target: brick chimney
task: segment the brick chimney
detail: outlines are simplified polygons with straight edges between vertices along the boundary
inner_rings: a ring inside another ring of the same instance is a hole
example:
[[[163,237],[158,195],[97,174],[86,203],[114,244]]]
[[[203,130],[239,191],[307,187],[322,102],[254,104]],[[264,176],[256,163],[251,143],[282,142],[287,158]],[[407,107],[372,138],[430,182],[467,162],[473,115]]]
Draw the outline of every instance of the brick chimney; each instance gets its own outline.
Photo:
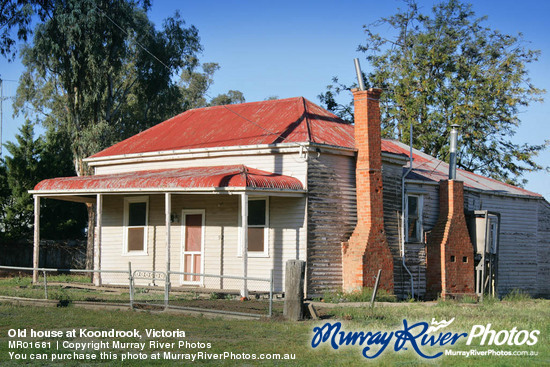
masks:
[[[474,250],[470,238],[465,218],[464,211],[463,182],[454,180],[441,180],[439,189],[440,203],[440,212],[438,220],[428,239],[427,248],[427,288],[426,297],[434,299],[440,294],[442,299],[467,295],[475,295],[474,270]]]
[[[347,292],[358,290],[364,287],[373,287],[378,270],[382,269],[380,287],[393,293],[394,284],[393,271],[393,257],[387,243],[384,230],[382,184],[381,137],[379,98],[381,93],[381,89],[370,89],[366,90],[353,90],[355,111],[355,146],[358,150],[356,166],[356,182],[357,222],[356,227],[348,242],[343,243],[343,290]]]

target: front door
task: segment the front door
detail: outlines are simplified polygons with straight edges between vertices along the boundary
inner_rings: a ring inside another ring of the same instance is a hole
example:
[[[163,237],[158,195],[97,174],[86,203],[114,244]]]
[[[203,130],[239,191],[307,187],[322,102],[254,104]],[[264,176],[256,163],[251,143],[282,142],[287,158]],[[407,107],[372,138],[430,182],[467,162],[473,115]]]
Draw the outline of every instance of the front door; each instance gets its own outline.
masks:
[[[204,210],[184,210],[182,216],[182,236],[183,240],[182,247],[182,271],[189,273],[203,273],[204,247]],[[196,275],[182,275],[181,280],[182,284],[202,284],[204,278]]]

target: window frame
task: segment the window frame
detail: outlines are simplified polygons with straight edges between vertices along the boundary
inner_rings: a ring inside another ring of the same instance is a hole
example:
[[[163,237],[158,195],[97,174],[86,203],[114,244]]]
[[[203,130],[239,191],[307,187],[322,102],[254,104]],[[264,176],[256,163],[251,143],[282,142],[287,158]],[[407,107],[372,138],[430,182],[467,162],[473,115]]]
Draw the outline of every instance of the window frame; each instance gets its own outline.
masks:
[[[149,211],[149,196],[137,196],[135,197],[124,197],[123,232],[122,255],[127,256],[144,256],[148,255],[148,233]],[[130,214],[129,209],[132,203],[146,203],[145,216],[145,225],[141,226],[129,226],[129,222]],[[144,228],[144,235],[143,250],[135,250],[129,251],[128,246],[128,230],[131,228]]]
[[[248,196],[248,202],[253,201],[258,201],[262,200],[265,201],[265,225],[248,225],[247,228],[264,228],[264,247],[263,251],[249,251],[247,248],[247,253],[249,258],[266,258],[270,257],[269,252],[269,231],[270,227],[269,208],[269,197],[252,197]],[[242,232],[241,205],[239,200],[239,209],[238,222],[239,230],[238,237],[237,256],[242,258],[242,250],[240,244],[241,244]],[[248,242],[247,245],[248,248]]]
[[[405,225],[405,242],[414,243],[424,243],[423,232],[423,195],[418,193],[406,193],[405,207],[404,209],[405,215],[405,219],[404,223]],[[409,239],[409,198],[413,197],[417,198],[417,215],[416,230],[418,234],[417,238]]]

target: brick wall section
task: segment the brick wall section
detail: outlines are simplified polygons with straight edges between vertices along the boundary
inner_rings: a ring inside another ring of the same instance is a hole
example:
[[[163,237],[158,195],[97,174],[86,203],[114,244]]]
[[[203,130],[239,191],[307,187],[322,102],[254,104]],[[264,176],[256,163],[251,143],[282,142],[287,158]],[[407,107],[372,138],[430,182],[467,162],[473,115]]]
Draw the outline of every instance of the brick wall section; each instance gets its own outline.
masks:
[[[440,212],[438,220],[428,239],[427,248],[427,288],[426,297],[434,299],[440,294],[442,299],[475,294],[474,271],[474,252],[466,223],[464,212],[464,202],[463,183],[455,180],[440,181]]]
[[[380,287],[391,292],[394,288],[393,257],[387,242],[384,230],[383,211],[380,114],[379,101],[381,90],[377,89],[370,89],[366,91],[354,90],[355,122],[355,142],[358,152],[356,169],[357,225],[349,241],[343,244],[342,261],[343,290],[348,292],[360,289],[364,287],[373,287],[378,269],[382,269]]]

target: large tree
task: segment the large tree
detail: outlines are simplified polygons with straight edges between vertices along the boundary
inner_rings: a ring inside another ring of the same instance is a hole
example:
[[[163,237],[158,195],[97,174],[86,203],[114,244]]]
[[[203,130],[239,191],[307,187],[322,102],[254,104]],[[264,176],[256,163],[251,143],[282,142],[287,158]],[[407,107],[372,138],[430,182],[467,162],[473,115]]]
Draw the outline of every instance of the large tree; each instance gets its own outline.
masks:
[[[384,135],[409,143],[409,124],[414,126],[413,147],[445,161],[448,157],[448,133],[452,124],[458,124],[460,129],[458,166],[505,182],[522,185],[525,181],[520,178],[524,172],[542,169],[533,159],[548,143],[537,145],[513,143],[511,139],[520,123],[519,113],[532,102],[541,101],[544,91],[534,86],[529,79],[527,66],[538,59],[539,52],[529,49],[521,35],[508,35],[486,26],[486,17],[476,18],[471,5],[455,0],[448,0],[433,6],[431,14],[423,14],[414,1],[407,1],[405,9],[365,27],[367,42],[358,48],[365,53],[370,66],[366,85],[381,87],[384,91],[381,102]],[[328,107],[349,117],[349,107],[336,104],[334,94],[348,87],[337,83],[319,97]],[[381,28],[385,34],[376,32]]]
[[[10,141],[5,144],[8,154],[4,162],[0,162],[0,238],[12,241],[27,241],[32,237],[33,211],[33,199],[27,190],[32,190],[37,183],[46,178],[71,175],[73,171],[70,158],[71,154],[69,140],[65,135],[51,131],[44,137],[35,138],[33,125],[27,121],[19,130],[14,143]],[[41,209],[41,237],[52,239],[76,238],[82,235],[85,223],[86,212],[82,206],[76,203],[62,203],[54,200],[50,202],[42,202]]]
[[[181,109],[181,91],[173,80],[174,75],[184,69],[196,67],[196,53],[201,49],[197,30],[193,26],[186,28],[178,14],[164,22],[162,30],[157,30],[146,14],[147,1],[116,0],[57,0],[43,23],[39,23],[34,30],[33,44],[23,49],[23,63],[26,68],[19,85],[16,107],[37,119],[46,127],[66,134],[71,142],[72,158],[77,175],[84,175],[92,173],[82,159],[118,141],[173,115]],[[91,268],[93,259],[93,230],[88,230],[87,268]],[[93,205],[88,205],[89,228],[95,228],[95,210]]]

